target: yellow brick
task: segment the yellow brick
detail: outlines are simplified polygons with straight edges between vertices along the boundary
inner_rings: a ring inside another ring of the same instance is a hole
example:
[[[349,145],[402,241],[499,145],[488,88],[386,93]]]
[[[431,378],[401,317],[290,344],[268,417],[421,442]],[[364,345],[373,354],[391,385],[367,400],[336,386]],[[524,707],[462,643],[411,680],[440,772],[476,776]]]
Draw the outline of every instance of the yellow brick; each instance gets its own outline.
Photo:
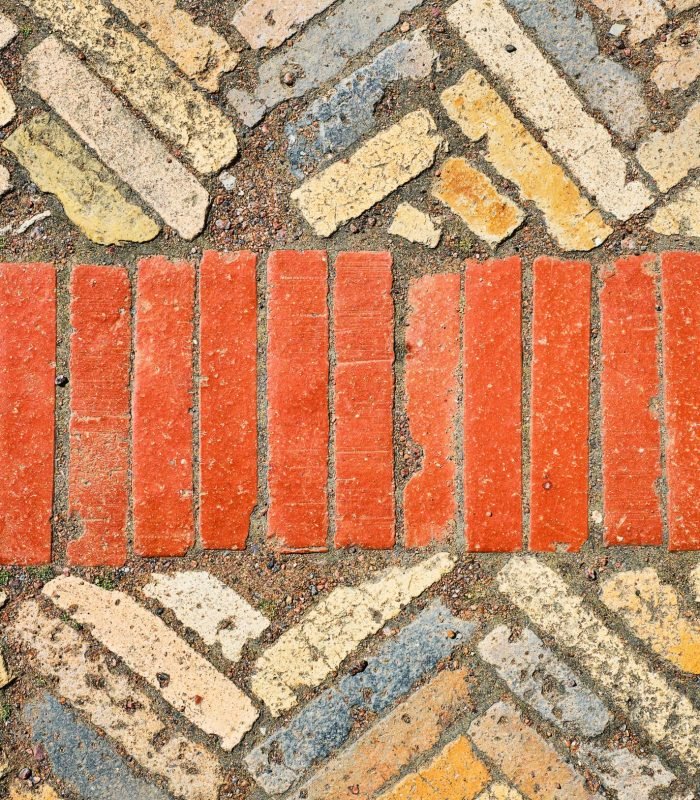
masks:
[[[477,758],[471,745],[466,738],[460,737],[445,747],[441,753],[430,765],[420,772],[420,776],[434,791],[434,800],[468,800],[475,797],[487,784],[490,778],[489,772],[483,763]]]
[[[10,788],[9,800],[60,800],[60,798],[53,788],[46,784],[41,784],[36,788],[31,790],[22,786],[19,782],[13,782]]]

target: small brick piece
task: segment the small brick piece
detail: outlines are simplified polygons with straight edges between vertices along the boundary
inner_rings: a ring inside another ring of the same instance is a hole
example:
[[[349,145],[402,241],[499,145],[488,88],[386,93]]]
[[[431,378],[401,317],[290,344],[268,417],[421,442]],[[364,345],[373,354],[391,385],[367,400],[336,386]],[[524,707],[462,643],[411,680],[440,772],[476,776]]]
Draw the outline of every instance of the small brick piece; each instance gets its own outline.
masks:
[[[131,337],[131,288],[126,270],[120,267],[100,266],[77,266],[71,275],[71,324],[72,328],[70,365],[71,383],[69,513],[76,515],[83,528],[83,536],[67,544],[68,563],[83,566],[122,566],[127,558],[127,539],[129,419],[129,380]]]
[[[588,537],[588,433],[591,266],[586,262],[562,261],[546,257],[537,259],[534,264],[533,350],[531,416],[531,521],[530,550],[555,551],[561,546],[572,552],[578,551]]]
[[[136,331],[133,414],[133,459],[134,549],[136,554],[147,557],[184,555],[194,542],[192,451],[192,366],[194,267],[188,262],[172,263],[161,257],[140,260],[137,287]]]
[[[655,281],[649,267],[654,261],[654,256],[628,258],[617,262],[613,272],[607,275],[601,295],[602,363],[602,416],[603,478],[606,545],[661,545],[662,527],[659,498],[655,484],[661,477],[659,418],[651,406],[660,391],[656,352],[658,327],[656,311]]]
[[[394,308],[391,296],[392,278],[390,253],[360,253],[340,253],[335,264],[334,310],[335,344],[337,363],[335,371],[336,464],[336,547],[392,548],[395,540],[393,457],[393,361]]]
[[[697,279],[700,262],[700,254],[676,252],[662,254],[663,346],[666,391],[665,396],[665,417],[668,434],[667,447],[669,546],[670,550],[687,550],[700,549],[700,486],[697,479],[700,474],[700,373],[697,366],[700,353],[700,285]]]
[[[250,519],[257,498],[257,327],[256,256],[250,252],[222,253],[206,251],[201,264],[200,291],[201,298],[200,413],[201,448],[200,465],[200,523],[202,544],[207,549],[244,549],[248,535]]]
[[[56,317],[55,272],[51,264],[0,264],[0,453],[0,510],[0,563],[22,565],[49,563],[51,557],[51,522],[53,491]]]
[[[483,262],[468,261],[466,265],[466,300],[464,322],[464,448],[465,452],[464,481],[467,548],[472,551],[507,552],[522,549],[521,391],[522,385],[521,290],[521,263],[518,257],[508,259]]]
[[[327,499],[329,420],[328,398],[329,376],[328,348],[329,342],[327,295],[328,291],[328,265],[326,253],[322,251],[279,251],[271,254],[268,261],[268,375],[269,483],[270,505],[268,517],[269,536],[277,541],[283,551],[323,551],[327,549],[328,521]]]
[[[455,482],[455,427],[457,407],[460,325],[460,274],[426,275],[411,283],[409,290],[410,312],[406,334],[406,370],[407,412],[412,439],[423,448],[422,469],[412,476],[405,489],[404,501],[405,537],[407,547],[423,547],[434,541],[443,541],[449,535],[456,511]]]

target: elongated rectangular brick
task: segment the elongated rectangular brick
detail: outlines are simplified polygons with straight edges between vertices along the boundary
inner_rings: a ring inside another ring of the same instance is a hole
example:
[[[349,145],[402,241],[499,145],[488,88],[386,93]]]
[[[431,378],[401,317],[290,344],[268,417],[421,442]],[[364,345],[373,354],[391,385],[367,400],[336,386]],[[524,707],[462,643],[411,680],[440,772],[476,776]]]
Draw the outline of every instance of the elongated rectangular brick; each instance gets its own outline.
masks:
[[[269,466],[268,479],[270,502],[268,517],[268,536],[288,551],[326,550],[328,527],[327,495],[329,424],[329,391],[328,265],[326,253],[319,251],[296,252],[280,251],[271,254],[268,261],[268,338],[267,371],[269,448]]]
[[[665,418],[667,430],[666,467],[668,486],[669,549],[674,550],[687,550],[700,549],[700,488],[697,483],[700,472],[700,376],[697,365],[700,354],[700,287],[697,276],[700,265],[700,255],[691,253],[665,253],[662,257],[663,347],[665,390]]]
[[[174,70],[166,58],[147,41],[138,37],[127,28],[113,23],[114,15],[100,0],[21,0],[34,14],[45,19],[64,40],[83,53],[101,77],[112,83],[137,110],[164,136],[180,148],[196,170],[202,173],[213,173],[229,164],[237,154],[237,142],[232,121]],[[158,1],[158,13],[169,19],[160,21],[155,32],[176,24],[181,18],[163,8],[163,2]],[[143,11],[145,0],[118,0],[117,5],[138,2]],[[173,43],[181,58],[186,54],[181,45]],[[184,37],[192,48],[194,37],[189,33]],[[69,76],[60,75],[65,82]]]
[[[578,551],[588,537],[588,457],[591,272],[589,263],[560,261],[550,258],[539,258],[534,263],[533,354],[531,404],[531,517],[530,550],[554,551],[564,548],[569,552]]]
[[[56,692],[85,714],[92,724],[103,730],[145,769],[163,777],[174,794],[196,800],[212,800],[224,779],[217,759],[203,747],[168,729],[160,719],[153,703],[146,694],[132,685],[127,676],[110,670],[104,656],[90,652],[89,643],[69,625],[48,616],[35,601],[28,601],[19,608],[14,622],[8,632],[10,637],[33,654],[35,667],[48,679],[55,680]]]
[[[397,123],[381,132],[354,152],[348,159],[336,162],[317,175],[309,179],[291,194],[306,219],[319,236],[328,237],[343,224],[361,214],[432,165],[443,139],[436,131],[436,125],[430,113],[423,108],[406,115]]]
[[[28,87],[39,94],[68,124],[88,146],[94,150],[102,161],[130,186],[183,238],[192,239],[204,228],[209,199],[207,192],[197,181],[97,78],[53,37],[48,37],[27,56],[24,63],[24,77]]]
[[[322,767],[299,791],[299,796],[312,800],[325,800],[331,797],[342,797],[348,786],[353,786],[353,796],[363,800],[369,800],[417,757],[433,748],[438,742],[442,734],[461,715],[469,697],[465,670],[447,670],[440,673],[367,731],[350,747]]]
[[[619,635],[608,629],[599,617],[585,606],[581,597],[572,593],[560,575],[533,557],[519,559],[513,557],[498,575],[498,586],[544,633],[555,638],[559,646],[564,647],[580,669],[585,670],[608,694],[617,707],[645,732],[654,743],[670,750],[695,773],[700,767],[700,714],[686,697],[678,692],[664,677],[650,668],[647,662],[633,652]]]
[[[404,490],[404,518],[406,547],[421,547],[447,539],[453,532],[456,510],[456,448],[455,431],[459,385],[458,372],[460,353],[460,274],[425,275],[409,283],[408,300],[410,308],[406,332],[406,410],[412,439],[423,451],[422,466],[410,479]]]
[[[657,484],[661,477],[661,441],[658,414],[652,403],[661,401],[657,357],[658,322],[657,318],[655,280],[651,270],[655,257],[634,257],[618,261],[613,270],[606,275],[601,293],[602,371],[601,379],[603,490],[606,545],[660,545],[662,541],[662,522]]]
[[[456,122],[467,137],[476,142],[487,136],[486,159],[506,178],[517,185],[525,199],[534,202],[544,216],[548,230],[563,250],[589,250],[601,244],[613,230],[604,223],[601,216],[580,193],[578,189],[548,152],[527,130],[497,93],[477,71],[469,70],[456,85],[452,85],[441,94],[442,102],[452,120]]]
[[[641,211],[652,203],[653,197],[640,180],[627,181],[628,162],[614,146],[606,128],[585,111],[579,99],[515,22],[500,0],[459,0],[447,11],[447,17],[486,66],[506,87],[517,109],[531,120],[541,132],[547,146],[564,161],[574,176],[601,207],[620,219],[625,220]]]
[[[193,386],[192,363],[194,267],[188,262],[169,263],[163,256],[139,261],[137,284],[133,400],[133,484],[134,552],[143,557],[184,555],[194,542],[192,449],[193,439],[191,410]]]
[[[408,569],[393,567],[356,587],[338,587],[326,598],[320,601],[299,624],[282,635],[256,662],[251,684],[253,691],[268,707],[274,716],[297,705],[296,689],[317,686],[365,639],[380,630],[383,625],[398,614],[402,608],[449,572],[454,565],[453,559],[443,552]]]
[[[0,80],[0,127],[8,125],[14,118],[16,113],[16,106],[9,91],[2,80]]]
[[[392,259],[389,253],[359,253],[340,253],[335,262],[334,305],[334,326],[336,355],[334,405],[335,427],[336,547],[392,548],[395,541],[393,427],[394,310],[392,296]]]
[[[77,266],[71,274],[71,351],[70,360],[71,390],[69,493],[69,512],[76,516],[83,535],[67,544],[68,563],[84,566],[123,566],[127,556],[127,530],[130,402],[129,383],[131,337],[131,289],[127,271],[121,267],[99,266]]]
[[[651,134],[638,148],[638,160],[642,167],[654,178],[660,191],[665,192],[681,181],[693,170],[700,167],[700,101],[691,106],[675,129],[669,132],[658,131]]]
[[[0,464],[0,563],[26,565],[48,563],[51,559],[54,445],[56,322],[56,279],[52,264],[0,264],[0,451],[3,455]]]
[[[279,2],[279,0],[249,0],[233,15],[233,24],[253,49],[267,48],[274,49],[291,36],[307,22],[333,4],[334,0],[298,0],[294,2]]]
[[[648,225],[651,230],[666,235],[682,235],[688,237],[700,238],[700,179],[695,179],[677,193],[674,198],[661,205]]]
[[[522,389],[521,282],[521,263],[518,257],[503,260],[482,262],[467,261],[465,273],[464,352],[464,478],[466,543],[470,551],[505,552],[522,549],[522,496],[521,393]]]
[[[313,764],[327,757],[347,741],[355,724],[354,712],[380,714],[408,694],[421,678],[433,672],[437,664],[473,635],[474,625],[455,617],[439,602],[434,602],[395,637],[384,644],[377,655],[367,659],[367,666],[361,673],[345,675],[337,687],[329,689],[312,701],[292,719],[288,726],[272,735],[252,751],[244,760],[255,781],[269,794],[280,794],[296,783]]]
[[[44,586],[43,593],[77,622],[86,626],[93,637],[125,662],[127,666],[154,687],[168,703],[204,732],[218,736],[223,749],[230,750],[237,745],[259,716],[256,708],[246,695],[170,629],[159,617],[152,614],[123,592],[105,590],[74,577],[58,577]]]
[[[469,728],[469,734],[478,749],[494,762],[503,773],[525,796],[534,800],[592,800],[594,794],[586,789],[583,779],[564,760],[554,748],[531,727],[525,724],[515,707],[504,701],[493,705],[480,717],[473,721]]]
[[[700,41],[697,36],[696,21],[690,21],[668,34],[666,41],[662,41],[655,47],[655,54],[659,62],[653,71],[651,77],[661,91],[665,92],[680,88],[688,89],[700,74]]]
[[[612,19],[627,22],[629,29],[628,37],[632,44],[637,44],[653,36],[659,28],[667,22],[667,15],[663,5],[659,0],[592,0],[593,4],[599,8]],[[669,6],[673,0],[664,0]]]
[[[0,49],[2,49],[8,45],[17,35],[19,31],[17,27],[11,19],[0,13]]]
[[[244,549],[247,540],[251,514],[257,501],[257,313],[256,258],[251,252],[225,253],[206,251],[201,262],[200,275],[200,536],[205,549]]]

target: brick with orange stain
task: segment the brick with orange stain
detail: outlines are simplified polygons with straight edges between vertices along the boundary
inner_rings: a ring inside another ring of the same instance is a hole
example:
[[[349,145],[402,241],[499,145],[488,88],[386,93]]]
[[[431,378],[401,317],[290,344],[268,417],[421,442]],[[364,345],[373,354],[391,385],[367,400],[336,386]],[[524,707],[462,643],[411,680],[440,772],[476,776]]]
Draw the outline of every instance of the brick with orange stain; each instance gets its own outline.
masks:
[[[354,545],[369,548],[391,548],[395,541],[393,454],[393,413],[394,311],[391,293],[392,284],[391,257],[389,253],[359,253],[340,253],[335,263],[334,318],[336,360],[335,377],[335,397],[336,545],[341,548]]]
[[[531,407],[531,519],[530,550],[554,551],[562,547],[571,552],[578,551],[588,537],[588,445],[591,272],[586,262],[562,261],[546,257],[535,260],[534,267],[533,353]]]
[[[105,266],[77,266],[71,274],[71,353],[70,358],[71,396],[69,488],[69,512],[75,516],[83,531],[79,538],[68,543],[67,554],[69,563],[82,566],[122,566],[127,556],[128,467],[129,449],[129,381],[131,338],[131,287],[125,268]]]
[[[652,268],[656,256],[641,256],[620,260],[605,276],[601,295],[602,365],[601,388],[602,412],[602,459],[606,545],[660,545],[662,541],[662,524],[657,484],[661,477],[660,426],[655,401],[659,403],[660,385],[657,361],[657,339],[659,328],[656,309],[656,288]]]
[[[522,548],[522,466],[521,421],[522,361],[521,312],[521,263],[518,257],[484,262],[468,261],[466,267],[464,330],[464,468],[465,518],[467,548],[472,551],[509,552]]]
[[[256,256],[249,252],[227,253],[205,251],[200,270],[200,478],[200,528],[202,544],[207,549],[244,549],[248,535],[250,519],[257,497],[257,325]]]
[[[459,383],[458,376],[460,349],[460,274],[425,275],[409,285],[409,314],[406,335],[406,409],[412,438],[423,450],[422,468],[411,477],[405,489],[404,502],[405,539],[407,547],[423,547],[434,541],[443,541],[450,535],[456,512],[455,481],[455,429]]]
[[[269,449],[269,495],[268,534],[285,551],[321,551],[327,549],[328,523],[327,498],[329,423],[329,388],[328,265],[326,253],[321,251],[279,251],[271,254],[268,261],[268,338],[267,373]]]
[[[28,565],[47,563],[51,560],[51,523],[53,492],[56,325],[56,280],[53,264],[0,264],[0,453],[0,510],[0,564]]]
[[[136,313],[133,414],[133,466],[134,550],[136,554],[150,557],[184,555],[194,542],[192,450],[193,442],[192,401],[193,383],[192,368],[194,269],[192,264],[185,262],[171,263],[161,256],[140,261],[138,267]]]

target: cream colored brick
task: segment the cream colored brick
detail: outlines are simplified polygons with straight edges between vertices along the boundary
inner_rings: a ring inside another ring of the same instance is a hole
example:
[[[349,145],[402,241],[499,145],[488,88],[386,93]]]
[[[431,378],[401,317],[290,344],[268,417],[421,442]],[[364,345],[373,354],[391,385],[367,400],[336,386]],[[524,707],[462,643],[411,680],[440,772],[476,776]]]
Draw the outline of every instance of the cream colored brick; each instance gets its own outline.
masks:
[[[515,789],[509,787],[502,783],[494,783],[485,790],[476,800],[523,800],[522,795]]]
[[[421,109],[407,115],[396,124],[380,133],[362,146],[346,160],[335,163],[319,174],[309,179],[290,195],[298,204],[302,213],[318,235],[329,236],[344,223],[360,215],[433,164],[437,150],[443,143],[443,137],[437,134],[434,120],[427,110]]]
[[[666,6],[678,12],[692,9],[700,5],[700,0],[664,0]]]
[[[102,245],[149,241],[157,235],[160,229],[141,209],[128,201],[119,190],[109,172],[89,152],[81,143],[71,137],[66,129],[47,114],[40,114],[17,128],[2,146],[12,152],[29,173],[32,180],[41,190],[57,196],[70,220],[91,240]]]
[[[80,61],[61,46],[55,38],[49,37],[34,49],[24,61],[25,79],[30,88],[38,93],[98,155],[100,159],[126,183],[132,187],[161,218],[184,238],[193,239],[204,227],[209,200],[207,192],[196,180],[127,109]]]
[[[700,102],[696,102],[690,109],[675,129],[667,133],[659,131],[651,134],[638,149],[638,158],[641,165],[654,179],[662,192],[666,192],[688,175],[691,170],[700,167]]]
[[[651,76],[660,90],[664,92],[680,88],[686,89],[695,81],[700,74],[700,39],[697,22],[689,22],[670,33],[667,40],[658,44],[655,49],[655,53],[660,62],[654,69]]]
[[[662,4],[659,0],[591,0],[594,4],[613,20],[626,22],[629,41],[633,44],[637,44],[653,36],[660,26],[664,25],[667,20],[667,15]]]
[[[258,717],[258,713],[250,700],[239,688],[220,673],[205,659],[193,650],[157,617],[146,610],[125,593],[105,590],[74,577],[58,577],[44,586],[43,593],[78,622],[87,626],[91,634],[157,690],[170,705],[203,731],[221,737],[221,747],[229,751],[236,746]]]
[[[661,675],[653,671],[645,660],[631,651],[620,636],[608,629],[597,615],[583,605],[582,598],[572,593],[560,575],[533,557],[511,559],[498,575],[498,587],[544,632],[553,637],[560,646],[567,648],[578,668],[585,670],[604,688],[623,713],[644,730],[653,742],[669,749],[694,772],[700,768],[700,712]]]
[[[10,172],[2,165],[0,165],[0,198],[5,194],[12,188],[11,185]],[[2,603],[0,603],[0,607],[2,607]]]
[[[651,230],[664,235],[679,235],[700,238],[700,180],[696,180],[678,192],[676,196],[658,209],[648,226]]]
[[[303,26],[307,22],[333,4],[334,0],[249,0],[233,16],[233,24],[253,49],[276,48]]]
[[[613,145],[609,132],[586,111],[576,95],[543,56],[532,40],[528,38],[508,12],[500,0],[458,0],[447,12],[448,21],[455,25],[468,45],[504,85],[518,110],[538,127],[549,149],[563,160],[576,179],[600,207],[622,220],[626,220],[649,206],[654,198],[641,181],[627,181],[628,162]]]
[[[16,112],[16,106],[11,96],[4,83],[0,79],[0,128],[8,124],[14,119]]]
[[[584,251],[600,246],[613,231],[605,224],[601,216],[581,194],[575,185],[547,151],[526,129],[496,92],[478,72],[470,70],[463,77],[461,81],[443,92],[441,98],[450,118],[459,125],[466,137],[473,141],[478,141],[486,137],[486,159],[506,178],[516,184],[525,199],[533,202],[543,214],[547,228],[559,246],[565,250]]]
[[[462,219],[465,223],[478,237],[491,244],[498,244],[513,233],[524,222],[525,213],[509,198],[499,193],[486,175],[473,167],[463,158],[449,158],[442,164],[439,177],[433,184],[432,193]]]
[[[9,44],[18,34],[18,28],[11,19],[0,13],[0,50]]]
[[[8,668],[1,650],[0,651],[0,690],[6,686],[13,680],[13,676]]]
[[[274,717],[297,704],[296,689],[320,685],[363,640],[379,631],[386,622],[396,616],[406,604],[421,594],[453,568],[455,560],[446,553],[441,553],[407,569],[393,567],[380,573],[371,580],[354,587],[338,587],[316,605],[298,625],[284,633],[257,661],[251,683],[253,691],[268,707]]]
[[[237,142],[232,121],[180,76],[159,51],[122,26],[110,24],[113,15],[100,0],[21,0],[31,11],[49,22],[55,32],[59,32],[64,40],[83,52],[99,74],[120,90],[132,106],[144,115],[157,131],[180,148],[196,170],[202,173],[213,173],[229,164],[237,155]],[[54,82],[64,77],[60,73],[51,77]]]
[[[18,610],[15,621],[8,630],[8,635],[33,653],[35,668],[49,679],[56,680],[56,691],[88,717],[92,724],[103,730],[144,768],[165,778],[170,789],[177,795],[195,800],[214,800],[223,779],[218,760],[204,748],[186,737],[168,730],[159,717],[151,700],[123,675],[109,669],[103,656],[89,653],[89,644],[70,626],[48,616],[35,601],[27,601]]]
[[[410,242],[422,244],[431,248],[437,247],[441,237],[441,230],[426,213],[421,211],[409,203],[404,202],[398,205],[388,232],[392,235],[399,236]]]

